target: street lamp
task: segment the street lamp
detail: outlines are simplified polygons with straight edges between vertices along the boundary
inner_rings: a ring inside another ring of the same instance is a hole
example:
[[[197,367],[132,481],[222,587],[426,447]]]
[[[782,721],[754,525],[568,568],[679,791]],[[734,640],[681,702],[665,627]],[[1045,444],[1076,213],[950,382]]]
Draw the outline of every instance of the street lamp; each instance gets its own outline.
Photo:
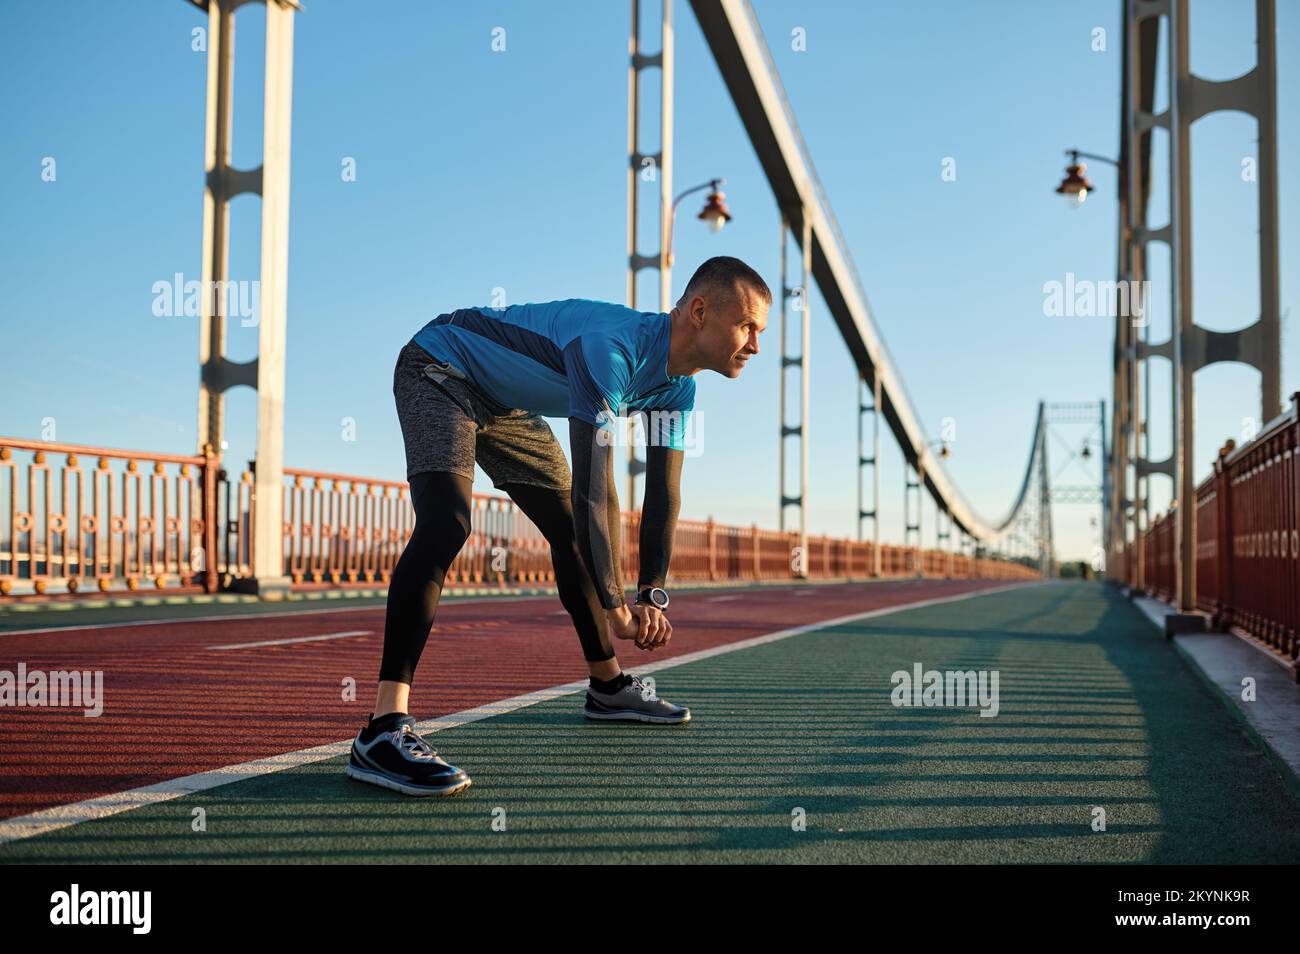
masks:
[[[1078,161],[1081,156],[1115,165],[1122,177],[1122,168],[1118,161],[1102,156],[1071,149],[1066,151],[1066,155],[1071,156],[1071,162],[1066,168],[1066,176],[1054,191],[1058,194],[1065,196],[1073,208],[1082,206],[1094,184],[1086,177],[1086,165]]]
[[[673,202],[668,224],[667,249],[667,263],[670,267],[674,261],[673,250],[673,226],[678,205],[685,197],[707,188],[711,190],[704,207],[696,217],[705,222],[713,233],[720,232],[727,222],[733,217],[724,203],[725,194],[717,190],[718,186],[725,183],[726,179],[714,179],[680,193]]]

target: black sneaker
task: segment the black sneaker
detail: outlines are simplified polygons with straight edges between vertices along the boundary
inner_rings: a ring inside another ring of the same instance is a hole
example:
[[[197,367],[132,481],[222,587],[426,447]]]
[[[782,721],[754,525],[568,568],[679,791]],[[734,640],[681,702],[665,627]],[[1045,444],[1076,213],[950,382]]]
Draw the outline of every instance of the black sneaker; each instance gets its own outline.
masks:
[[[688,708],[672,704],[658,697],[657,693],[637,676],[630,675],[626,685],[612,693],[603,693],[593,687],[588,688],[584,710],[585,717],[592,720],[625,721],[664,724],[680,724],[690,721],[691,715]]]
[[[362,741],[362,729],[353,742],[347,773],[350,778],[398,791],[411,796],[454,795],[471,786],[471,780],[465,772],[447,763],[436,752],[414,729],[415,719],[407,715],[401,719],[394,730],[377,734],[369,743]]]

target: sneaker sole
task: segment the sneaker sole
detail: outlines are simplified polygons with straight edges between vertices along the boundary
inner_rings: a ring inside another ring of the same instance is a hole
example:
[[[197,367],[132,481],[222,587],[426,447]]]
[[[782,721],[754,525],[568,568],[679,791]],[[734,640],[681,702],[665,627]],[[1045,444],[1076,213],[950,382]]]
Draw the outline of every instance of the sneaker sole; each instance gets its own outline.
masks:
[[[472,780],[468,778],[461,782],[439,788],[415,786],[393,779],[381,774],[363,769],[349,763],[347,767],[347,774],[349,778],[417,797],[441,795],[456,795],[471,786]]]
[[[587,719],[602,721],[619,721],[638,722],[658,724],[683,724],[690,721],[691,717],[688,711],[684,716],[672,717],[656,716],[638,712],[634,710],[618,710],[607,712],[597,712],[584,708],[584,713]]]

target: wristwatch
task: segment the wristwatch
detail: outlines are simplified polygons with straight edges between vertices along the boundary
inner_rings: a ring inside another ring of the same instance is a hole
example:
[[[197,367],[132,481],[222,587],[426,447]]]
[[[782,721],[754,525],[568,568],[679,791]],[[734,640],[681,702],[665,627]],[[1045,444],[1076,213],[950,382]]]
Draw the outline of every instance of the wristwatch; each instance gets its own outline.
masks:
[[[643,591],[638,591],[635,601],[635,605],[648,605],[653,606],[663,612],[668,608],[670,601],[668,593],[662,587],[652,587]]]

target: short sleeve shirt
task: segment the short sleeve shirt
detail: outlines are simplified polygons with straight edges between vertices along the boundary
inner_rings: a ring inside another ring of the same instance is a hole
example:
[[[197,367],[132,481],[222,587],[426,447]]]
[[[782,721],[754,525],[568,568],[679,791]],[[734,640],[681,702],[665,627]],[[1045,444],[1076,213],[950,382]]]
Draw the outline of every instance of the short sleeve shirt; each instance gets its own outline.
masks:
[[[565,300],[514,305],[502,309],[483,307],[461,309],[433,318],[412,340],[433,357],[448,362],[466,374],[483,395],[505,409],[522,409],[548,417],[573,417],[612,431],[616,419],[641,410],[648,413],[651,442],[682,450],[696,392],[692,376],[667,374],[671,322],[667,313],[641,312],[613,303],[583,299]]]

